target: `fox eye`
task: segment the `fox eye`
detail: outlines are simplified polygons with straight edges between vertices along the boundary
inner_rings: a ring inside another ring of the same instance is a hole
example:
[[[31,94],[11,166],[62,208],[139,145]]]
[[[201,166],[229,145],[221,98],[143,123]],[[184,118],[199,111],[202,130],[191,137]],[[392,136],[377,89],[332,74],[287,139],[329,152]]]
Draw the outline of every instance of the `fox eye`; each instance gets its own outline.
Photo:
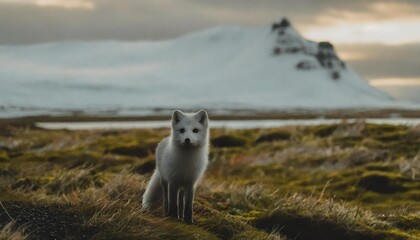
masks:
[[[196,128],[194,128],[193,131],[193,133],[198,133],[200,131]]]
[[[179,133],[184,133],[185,131],[184,127],[183,129],[182,127],[179,131],[181,132]]]

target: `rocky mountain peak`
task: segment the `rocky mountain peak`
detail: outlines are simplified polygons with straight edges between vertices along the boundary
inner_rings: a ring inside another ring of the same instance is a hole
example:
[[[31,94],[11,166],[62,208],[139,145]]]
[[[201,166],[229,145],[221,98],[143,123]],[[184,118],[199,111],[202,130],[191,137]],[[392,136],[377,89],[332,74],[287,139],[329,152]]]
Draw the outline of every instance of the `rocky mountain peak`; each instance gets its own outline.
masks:
[[[290,26],[291,26],[290,21],[286,18],[282,18],[279,22],[275,23],[272,24],[272,31],[274,31],[280,29],[286,28]]]
[[[290,22],[287,18],[282,18],[280,21],[272,24],[272,33],[276,35],[276,40],[273,49],[273,55],[278,56],[288,54],[302,54],[311,56],[315,60],[311,61],[305,60],[296,64],[296,68],[300,70],[309,70],[318,68],[322,68],[329,72],[332,79],[336,80],[340,79],[341,72],[346,70],[345,64],[337,55],[332,44],[329,42],[324,41],[320,42],[315,42],[305,39],[295,30],[293,28]]]

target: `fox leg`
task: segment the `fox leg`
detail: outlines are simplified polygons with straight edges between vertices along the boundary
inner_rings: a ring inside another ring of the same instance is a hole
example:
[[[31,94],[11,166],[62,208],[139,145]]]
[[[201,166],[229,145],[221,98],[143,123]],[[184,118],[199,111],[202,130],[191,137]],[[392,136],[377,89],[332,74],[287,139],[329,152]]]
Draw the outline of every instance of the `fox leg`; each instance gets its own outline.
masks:
[[[180,190],[178,196],[178,219],[183,219],[184,215],[184,190]]]
[[[169,205],[168,212],[168,216],[175,218],[179,217],[178,216],[178,203],[177,205],[178,197],[179,188],[177,185],[169,183],[169,187],[168,192],[169,190],[168,205]]]
[[[163,191],[163,212],[164,216],[168,216],[168,185],[167,181],[162,178],[161,179],[161,184]]]
[[[192,224],[193,222],[193,204],[195,191],[194,186],[188,186],[184,188],[185,200],[184,217],[184,221],[187,223]]]

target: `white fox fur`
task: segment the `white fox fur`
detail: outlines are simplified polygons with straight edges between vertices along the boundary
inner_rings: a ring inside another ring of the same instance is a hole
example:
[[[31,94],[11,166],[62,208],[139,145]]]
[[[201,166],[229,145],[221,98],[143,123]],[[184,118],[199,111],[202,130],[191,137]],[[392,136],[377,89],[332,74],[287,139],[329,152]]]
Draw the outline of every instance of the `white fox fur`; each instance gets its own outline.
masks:
[[[186,113],[176,110],[172,116],[172,128],[171,135],[162,140],[158,145],[156,151],[156,169],[149,183],[143,196],[143,208],[149,210],[156,207],[163,200],[164,213],[166,216],[177,217],[188,223],[192,223],[192,210],[195,188],[198,181],[204,173],[208,162],[209,129],[208,125],[209,119],[206,111],[202,110],[196,113]]]

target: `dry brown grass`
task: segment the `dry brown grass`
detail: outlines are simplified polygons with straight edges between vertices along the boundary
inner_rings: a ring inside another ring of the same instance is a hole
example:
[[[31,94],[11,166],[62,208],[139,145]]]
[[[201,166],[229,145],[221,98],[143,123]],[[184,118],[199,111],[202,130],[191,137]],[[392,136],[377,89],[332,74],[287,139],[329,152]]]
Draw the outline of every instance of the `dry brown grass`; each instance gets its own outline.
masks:
[[[0,240],[25,240],[27,239],[27,235],[23,232],[25,232],[24,228],[17,228],[17,229],[14,227],[15,223],[13,222],[11,222],[7,224],[0,229]]]

